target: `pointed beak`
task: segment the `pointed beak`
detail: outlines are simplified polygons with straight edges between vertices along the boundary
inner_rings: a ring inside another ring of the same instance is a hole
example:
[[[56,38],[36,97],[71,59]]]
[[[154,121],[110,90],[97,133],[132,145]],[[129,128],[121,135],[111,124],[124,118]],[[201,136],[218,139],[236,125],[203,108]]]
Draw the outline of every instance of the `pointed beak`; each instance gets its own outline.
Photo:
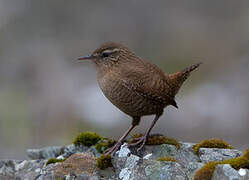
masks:
[[[94,59],[94,56],[92,55],[89,55],[85,56],[81,56],[76,59],[78,60],[89,60]]]

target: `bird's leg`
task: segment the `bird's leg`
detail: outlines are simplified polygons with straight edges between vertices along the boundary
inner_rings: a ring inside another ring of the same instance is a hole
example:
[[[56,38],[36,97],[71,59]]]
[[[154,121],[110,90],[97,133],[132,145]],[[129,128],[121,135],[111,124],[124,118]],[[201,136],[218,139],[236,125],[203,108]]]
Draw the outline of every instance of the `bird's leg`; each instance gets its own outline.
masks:
[[[140,144],[141,144],[139,148],[138,147],[137,151],[140,151],[144,146],[151,131],[154,126],[158,120],[159,118],[162,114],[161,112],[160,114],[156,114],[156,115],[153,121],[150,126],[147,130],[144,136],[140,137],[137,142],[133,143],[134,144],[129,144],[129,146],[136,146]]]
[[[120,147],[121,146],[123,141],[134,128],[138,125],[140,121],[140,117],[133,117],[132,125],[130,127],[118,141],[115,145],[108,149],[104,152],[104,155],[112,154],[113,155]]]

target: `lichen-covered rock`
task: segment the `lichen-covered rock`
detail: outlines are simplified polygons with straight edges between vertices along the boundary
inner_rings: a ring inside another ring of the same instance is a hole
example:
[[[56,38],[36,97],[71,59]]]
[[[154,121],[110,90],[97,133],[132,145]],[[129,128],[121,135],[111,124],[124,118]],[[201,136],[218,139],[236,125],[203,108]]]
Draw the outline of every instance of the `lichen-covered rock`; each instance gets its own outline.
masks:
[[[228,164],[223,164],[225,165],[217,165],[216,169],[215,170],[213,175],[212,180],[248,180],[249,178],[249,170],[245,169],[242,170],[246,173],[240,173],[240,171],[237,171],[234,169]]]
[[[43,160],[25,160],[15,166],[15,171],[16,171],[15,175],[15,179],[35,179],[40,173],[45,164],[45,161]]]
[[[205,163],[197,162],[191,162],[187,165],[189,166],[185,166],[185,170],[189,180],[194,180],[194,176],[197,171],[198,170],[205,165],[203,164]]]
[[[27,150],[27,154],[28,158],[33,159],[46,159],[55,158],[60,155],[64,153],[64,147],[58,146],[50,146],[52,147],[47,147],[39,149],[29,149]]]
[[[27,149],[27,155],[29,159],[45,159],[56,158],[60,156],[61,156],[62,159],[67,158],[73,154],[83,152],[91,152],[99,156],[101,156],[100,155],[95,148],[96,147],[89,147],[82,145],[76,146],[73,144],[69,145],[63,146],[54,146],[37,149]]]
[[[15,164],[19,162],[18,161],[10,160],[1,160],[0,163],[0,179],[6,180],[4,179],[10,179],[14,178],[15,174]]]
[[[153,148],[152,150],[152,154],[153,154],[155,160],[156,160],[161,157],[168,156],[168,157],[172,157],[176,156],[177,152],[177,150],[176,146],[172,145],[164,144],[160,145],[157,145],[159,146]]]
[[[197,177],[202,180],[206,179],[211,180],[222,180],[233,179],[244,180],[249,179],[249,170],[239,168],[249,168],[248,149],[241,158],[242,153],[238,150],[232,149],[199,148],[197,154],[194,152],[193,143],[178,143],[178,146],[169,144],[146,145],[141,151],[137,152],[137,147],[130,147],[125,142],[121,147],[114,155],[111,159],[102,155],[103,149],[103,144],[97,144],[105,141],[104,137],[103,139],[97,142],[97,140],[89,146],[79,145],[56,146],[37,149],[31,149],[27,150],[28,157],[33,160],[16,161],[18,160],[0,160],[0,179],[6,180],[13,179],[19,180],[26,179],[46,180],[55,179],[78,180],[114,180],[118,179],[123,180],[159,179],[176,180],[193,180]],[[208,162],[211,161],[221,161],[221,163],[214,163],[210,167],[212,168],[208,176],[199,173],[199,176],[195,176],[200,169]],[[49,158],[55,158],[52,164],[47,163]],[[101,166],[96,166],[99,159]],[[108,167],[112,165],[114,167]]]
[[[40,173],[45,164],[45,160],[26,160],[22,161],[8,160],[4,160],[0,161],[0,179],[3,180],[8,179],[6,180],[13,179],[35,179]]]
[[[238,157],[242,155],[242,152],[234,149],[227,149],[209,148],[200,148],[199,150],[199,154],[200,160],[204,163],[210,162],[213,161],[221,161],[233,158]]]
[[[75,153],[63,162],[54,164],[50,164],[45,167],[41,173],[40,177],[39,175],[39,180],[48,179],[85,179],[96,180],[101,179],[100,177],[104,175],[109,178],[114,175],[113,170],[112,170],[105,172],[99,170],[96,165],[96,159],[92,154],[86,153]]]
[[[146,179],[151,179],[166,180],[164,179],[173,180],[187,180],[188,178],[186,174],[186,173],[181,165],[175,162],[160,162],[159,166],[158,164],[153,162],[154,163],[145,167],[145,175]]]
[[[151,146],[147,146],[144,148],[144,152],[150,153],[142,157],[137,156],[142,154],[131,154],[127,146],[122,146],[120,150],[116,154],[114,157],[114,166],[118,177],[123,180],[127,180],[131,179],[133,180],[148,179],[183,179],[187,179],[187,175],[184,171],[183,167],[179,164],[175,162],[162,162],[155,160],[157,158],[161,156],[172,156],[176,155],[177,151],[175,146],[163,144],[164,145],[158,145],[153,148]]]
[[[175,157],[175,158],[177,161],[179,163],[184,167],[188,168],[189,164],[189,163],[194,162],[200,162],[200,158],[194,153],[193,146],[195,144],[191,143],[181,143],[181,145],[180,149],[178,149],[177,153]]]

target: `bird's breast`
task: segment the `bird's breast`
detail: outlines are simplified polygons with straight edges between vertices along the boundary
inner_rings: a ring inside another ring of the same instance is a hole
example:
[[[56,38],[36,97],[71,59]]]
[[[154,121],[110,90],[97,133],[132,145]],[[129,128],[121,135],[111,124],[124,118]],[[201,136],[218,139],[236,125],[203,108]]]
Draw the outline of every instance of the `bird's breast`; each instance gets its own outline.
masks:
[[[100,87],[104,94],[111,102],[113,104],[125,113],[131,116],[141,116],[145,115],[156,114],[159,109],[160,111],[162,107],[157,106],[159,105],[154,104],[149,100],[145,98],[136,92],[126,87],[123,83],[122,79],[116,74],[107,74],[98,78],[98,82]]]

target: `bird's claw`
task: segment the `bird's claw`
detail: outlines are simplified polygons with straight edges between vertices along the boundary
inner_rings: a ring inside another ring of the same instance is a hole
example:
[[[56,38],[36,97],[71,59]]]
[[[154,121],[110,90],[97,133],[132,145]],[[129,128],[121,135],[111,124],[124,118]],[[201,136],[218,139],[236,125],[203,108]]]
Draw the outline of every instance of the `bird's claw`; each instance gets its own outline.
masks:
[[[119,140],[115,145],[110,148],[108,148],[108,149],[104,151],[104,154],[105,156],[111,154],[113,156],[116,151],[118,151],[118,150],[122,144]]]
[[[147,136],[143,136],[141,137],[133,139],[138,141],[134,143],[128,145],[129,147],[134,146],[138,146],[136,145],[142,144],[138,147],[137,152],[138,152],[143,148],[147,140]]]

